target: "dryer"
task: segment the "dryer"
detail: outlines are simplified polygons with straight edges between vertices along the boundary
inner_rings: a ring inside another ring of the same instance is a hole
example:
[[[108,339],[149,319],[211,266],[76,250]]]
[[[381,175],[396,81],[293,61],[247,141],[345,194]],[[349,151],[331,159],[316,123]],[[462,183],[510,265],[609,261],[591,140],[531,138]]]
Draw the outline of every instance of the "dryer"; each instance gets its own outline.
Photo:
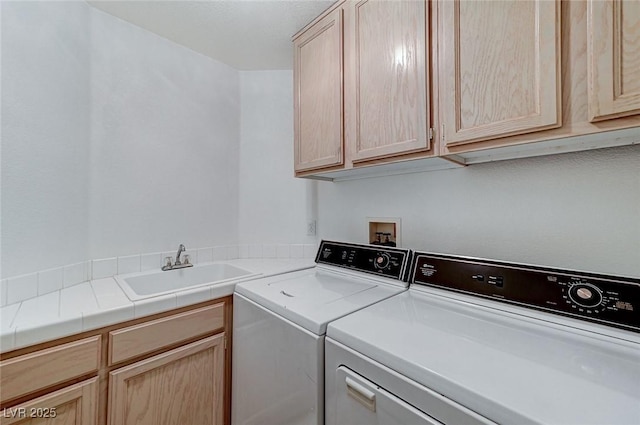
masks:
[[[640,279],[427,253],[416,253],[412,269],[409,290],[331,323],[328,328],[326,343],[326,425],[361,424],[478,424],[482,423],[527,424],[640,424]]]
[[[319,246],[315,268],[238,284],[234,294],[232,369],[232,423],[236,425],[280,425],[295,424],[324,425],[324,336],[329,322],[403,292],[407,289],[408,267],[410,263],[410,253],[407,249],[324,241]]]

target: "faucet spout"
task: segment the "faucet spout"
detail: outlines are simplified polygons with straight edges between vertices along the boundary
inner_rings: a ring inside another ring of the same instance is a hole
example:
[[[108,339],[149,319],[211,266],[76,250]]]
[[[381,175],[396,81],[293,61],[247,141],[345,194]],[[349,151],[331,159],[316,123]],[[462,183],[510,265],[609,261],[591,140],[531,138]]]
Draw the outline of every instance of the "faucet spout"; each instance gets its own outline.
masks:
[[[186,249],[184,245],[182,244],[180,244],[176,255],[175,265],[180,265],[182,264],[180,260],[181,255]]]

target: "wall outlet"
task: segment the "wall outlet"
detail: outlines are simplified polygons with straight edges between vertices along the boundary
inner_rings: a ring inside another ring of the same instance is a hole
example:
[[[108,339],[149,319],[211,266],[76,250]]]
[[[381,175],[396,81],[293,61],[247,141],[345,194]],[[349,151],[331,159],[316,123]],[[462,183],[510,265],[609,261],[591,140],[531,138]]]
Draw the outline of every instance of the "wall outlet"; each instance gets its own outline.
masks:
[[[315,236],[316,234],[316,221],[314,220],[312,220],[307,222],[307,236]]]

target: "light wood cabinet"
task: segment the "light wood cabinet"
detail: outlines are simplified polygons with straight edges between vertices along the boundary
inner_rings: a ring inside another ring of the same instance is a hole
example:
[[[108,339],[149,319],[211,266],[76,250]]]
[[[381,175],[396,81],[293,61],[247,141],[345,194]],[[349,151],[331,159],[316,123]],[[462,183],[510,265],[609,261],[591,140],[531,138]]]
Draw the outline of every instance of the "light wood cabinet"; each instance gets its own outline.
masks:
[[[341,9],[336,9],[317,23],[314,27],[295,40],[294,45],[294,145],[295,171],[302,171],[328,167],[343,164],[343,89],[342,78],[343,56],[343,22]]]
[[[353,163],[429,149],[429,91],[428,87],[429,71],[426,66],[428,39],[429,10],[425,1],[388,1],[362,0],[345,2],[345,112],[348,148],[351,152],[350,158]]]
[[[434,97],[432,89],[435,79],[430,67],[430,53],[434,47],[430,30],[433,23],[431,2],[426,0],[346,0],[338,2],[322,15],[294,36],[294,94],[295,172],[296,176],[335,180],[427,169],[455,168],[461,166],[454,161],[437,157],[438,145],[433,143],[433,114],[431,107]],[[313,46],[310,40],[324,40]],[[342,25],[339,32],[335,25]]]
[[[466,165],[483,162],[636,144],[640,142],[640,3],[636,0],[514,0],[496,1],[434,0],[416,1],[342,0],[294,36],[294,44],[322,28],[323,20],[331,16],[343,16],[343,73],[344,105],[344,161],[305,170],[296,166],[296,176],[339,180],[451,167],[451,163]],[[420,162],[432,161],[427,167],[414,167]],[[296,127],[296,150],[301,142]],[[449,160],[448,166],[433,161]]]
[[[449,147],[561,126],[560,33],[560,2],[546,0],[524,1],[464,1],[456,0],[440,2],[441,31],[440,44],[441,64],[441,76],[440,111],[442,115],[443,142]]]
[[[0,425],[19,424],[44,424],[125,425],[130,424],[179,425],[186,424],[230,424],[231,367],[232,297],[227,297],[142,318],[0,354]]]
[[[101,342],[101,335],[94,336],[30,353],[0,362],[0,381],[2,389],[0,393],[0,401],[5,402],[79,377],[97,372],[100,366]]]
[[[110,372],[109,381],[109,425],[145,424],[164,425],[184,424],[217,425],[223,424],[223,400],[225,364],[224,355],[224,334],[219,334]]]
[[[589,0],[588,7],[588,59],[589,81],[589,121],[597,121],[636,114],[640,114],[640,2],[636,0]]]
[[[224,323],[224,302],[138,324],[109,332],[109,366],[118,363],[153,352],[160,349],[181,343],[208,333],[213,333],[217,331],[223,331]]]
[[[97,407],[98,403],[98,377],[94,378],[63,388],[30,401],[4,410],[3,416],[0,416],[0,425],[96,425],[98,421]]]

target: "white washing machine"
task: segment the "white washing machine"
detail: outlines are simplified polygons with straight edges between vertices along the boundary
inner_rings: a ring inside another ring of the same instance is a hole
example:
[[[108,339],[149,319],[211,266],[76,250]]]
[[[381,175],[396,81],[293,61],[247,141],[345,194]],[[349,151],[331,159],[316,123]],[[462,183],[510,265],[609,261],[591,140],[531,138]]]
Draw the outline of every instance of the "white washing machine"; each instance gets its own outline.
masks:
[[[481,423],[522,424],[640,424],[640,280],[426,253],[415,253],[409,290],[329,324],[326,341],[326,425],[476,424]]]
[[[237,285],[234,296],[232,375],[232,423],[236,425],[324,425],[324,336],[329,322],[398,294],[406,290],[410,252],[400,248],[322,241],[318,251],[315,268],[281,275]]]

